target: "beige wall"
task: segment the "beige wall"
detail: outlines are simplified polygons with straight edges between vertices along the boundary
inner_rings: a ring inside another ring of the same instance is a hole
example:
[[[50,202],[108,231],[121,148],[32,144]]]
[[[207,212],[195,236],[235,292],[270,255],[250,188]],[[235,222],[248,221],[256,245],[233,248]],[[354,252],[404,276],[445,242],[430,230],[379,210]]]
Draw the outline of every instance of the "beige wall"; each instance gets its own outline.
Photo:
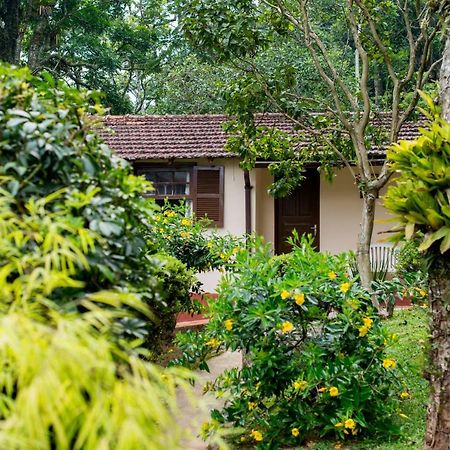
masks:
[[[253,170],[254,178],[255,178],[254,185],[255,198],[252,205],[253,207],[255,218],[252,223],[254,231],[258,234],[264,236],[265,240],[273,243],[275,238],[274,231],[275,218],[274,215],[274,201],[268,192],[268,188],[273,181],[273,178],[267,169],[263,168],[258,168]]]
[[[342,169],[337,172],[332,183],[327,182],[322,175],[321,180],[320,205],[320,214],[321,250],[336,253],[348,250],[355,250],[361,217],[362,200],[356,187],[353,178],[347,169]],[[377,234],[381,231],[385,231],[392,227],[392,223],[380,223],[380,221],[390,218],[385,208],[381,205],[382,200],[378,199],[376,207],[375,224],[372,242],[376,243],[386,238],[386,235]]]

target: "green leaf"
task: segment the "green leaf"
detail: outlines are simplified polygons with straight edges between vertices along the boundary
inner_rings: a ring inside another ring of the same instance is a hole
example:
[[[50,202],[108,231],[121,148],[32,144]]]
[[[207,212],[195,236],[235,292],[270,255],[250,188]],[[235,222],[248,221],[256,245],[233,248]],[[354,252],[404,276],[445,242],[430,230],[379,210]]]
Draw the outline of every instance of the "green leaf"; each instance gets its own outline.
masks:
[[[433,243],[442,238],[449,232],[450,232],[450,229],[446,227],[442,227],[442,228],[433,233],[428,235],[420,245],[418,248],[419,252],[422,252],[428,249]]]
[[[410,222],[406,224],[405,229],[405,236],[406,240],[410,240],[413,237],[415,228],[415,223],[411,222]]]
[[[442,254],[446,252],[450,249],[450,228],[447,228],[448,231],[441,243],[440,247],[440,251]]]
[[[99,230],[104,236],[109,237],[113,235],[120,235],[122,231],[122,227],[114,223],[110,222],[99,221],[98,226]]]

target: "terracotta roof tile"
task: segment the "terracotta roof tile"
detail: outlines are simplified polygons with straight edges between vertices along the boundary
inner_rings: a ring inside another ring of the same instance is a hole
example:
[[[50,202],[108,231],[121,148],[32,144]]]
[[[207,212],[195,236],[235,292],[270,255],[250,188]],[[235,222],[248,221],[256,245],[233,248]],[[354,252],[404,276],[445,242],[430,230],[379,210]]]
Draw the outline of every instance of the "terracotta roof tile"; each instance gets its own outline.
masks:
[[[106,143],[122,157],[130,161],[152,159],[181,159],[234,157],[234,155],[224,150],[224,146],[227,137],[222,128],[222,123],[228,120],[228,115],[171,115],[157,116],[153,115],[141,116],[126,115],[124,116],[108,116],[104,117],[105,128],[100,128],[100,133]],[[274,126],[286,132],[294,132],[292,123],[281,114],[265,114],[259,116],[259,123],[270,127]],[[424,123],[407,122],[400,132],[400,139],[413,139],[418,135],[417,128]],[[379,158],[384,156],[385,148],[378,148],[371,151],[373,157]],[[386,123],[387,128],[390,118],[385,114],[379,117],[378,123]]]

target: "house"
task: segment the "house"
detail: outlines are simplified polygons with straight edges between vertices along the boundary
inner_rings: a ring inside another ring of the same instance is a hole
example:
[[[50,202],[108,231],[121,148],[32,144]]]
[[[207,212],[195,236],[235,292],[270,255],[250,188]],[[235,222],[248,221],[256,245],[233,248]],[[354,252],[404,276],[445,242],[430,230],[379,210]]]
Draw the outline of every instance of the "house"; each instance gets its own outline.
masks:
[[[272,181],[266,162],[261,160],[246,178],[237,157],[223,149],[227,138],[221,124],[229,119],[224,115],[106,116],[105,123],[114,133],[102,132],[104,139],[119,155],[133,164],[136,173],[145,175],[155,185],[155,198],[159,202],[166,198],[174,201],[184,198],[198,216],[207,215],[220,232],[240,235],[251,231],[263,236],[267,242],[273,243],[276,252],[286,251],[286,239],[294,228],[300,233],[313,233],[318,249],[334,253],[355,249],[361,214],[361,198],[347,169],[336,169],[334,181],[330,183],[313,167],[306,171],[306,178],[290,197],[275,199],[268,194],[267,190]],[[292,124],[280,114],[266,114],[260,117],[263,125],[274,126],[284,131],[292,132]],[[378,199],[373,242],[384,239],[377,234],[390,226],[379,221],[388,218],[388,214]],[[417,124],[406,123],[401,133],[400,139],[411,139],[417,136]],[[384,158],[384,148],[371,152],[374,167]],[[213,289],[217,277],[209,276],[205,280],[206,289]]]

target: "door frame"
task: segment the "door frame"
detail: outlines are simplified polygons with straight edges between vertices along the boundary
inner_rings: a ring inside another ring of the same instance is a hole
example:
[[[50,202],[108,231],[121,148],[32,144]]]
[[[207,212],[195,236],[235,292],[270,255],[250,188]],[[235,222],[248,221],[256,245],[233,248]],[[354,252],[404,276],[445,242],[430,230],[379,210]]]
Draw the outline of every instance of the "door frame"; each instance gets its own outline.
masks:
[[[317,232],[315,238],[316,250],[320,252],[320,235],[321,227],[320,221],[321,217],[320,204],[320,199],[321,183],[320,174],[316,168],[308,168],[304,170],[306,179],[310,173],[316,172],[318,179],[318,188],[316,196],[318,215]],[[282,199],[278,198],[275,198],[274,207],[274,250],[276,255],[281,254],[279,253],[280,247],[280,239],[279,234],[280,226],[279,221],[280,219],[278,214],[279,204]],[[300,186],[301,189],[301,183]]]

